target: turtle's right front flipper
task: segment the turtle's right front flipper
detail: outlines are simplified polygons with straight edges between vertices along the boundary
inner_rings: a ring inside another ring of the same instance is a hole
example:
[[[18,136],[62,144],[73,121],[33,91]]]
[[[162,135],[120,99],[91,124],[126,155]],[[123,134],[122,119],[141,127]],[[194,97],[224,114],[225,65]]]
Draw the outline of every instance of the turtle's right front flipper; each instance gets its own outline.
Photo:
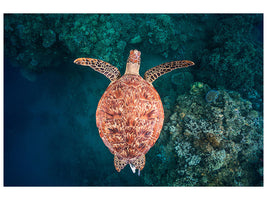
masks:
[[[96,71],[101,73],[107,77],[111,82],[115,81],[119,79],[121,75],[120,76],[120,72],[117,67],[115,67],[108,63],[98,59],[88,58],[79,58],[75,60],[74,63],[79,65],[88,66],[95,70]]]

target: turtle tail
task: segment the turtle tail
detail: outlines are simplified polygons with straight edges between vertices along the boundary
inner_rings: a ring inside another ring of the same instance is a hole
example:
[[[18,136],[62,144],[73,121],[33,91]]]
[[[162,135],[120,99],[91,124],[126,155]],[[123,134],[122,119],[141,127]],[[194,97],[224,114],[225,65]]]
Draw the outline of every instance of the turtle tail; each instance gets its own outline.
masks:
[[[145,155],[143,154],[140,156],[131,163],[130,164],[131,170],[132,168],[133,173],[135,173],[135,170],[138,169],[138,176],[140,176],[140,171],[143,170],[143,169],[145,165]]]
[[[138,176],[140,176],[140,171],[143,170],[143,169],[145,165],[145,156],[144,154],[140,156],[133,161],[128,162],[130,161],[127,160],[122,158],[120,158],[116,155],[114,155],[114,163],[115,169],[119,172],[128,164],[129,164],[133,173],[135,173],[136,169],[138,169]]]

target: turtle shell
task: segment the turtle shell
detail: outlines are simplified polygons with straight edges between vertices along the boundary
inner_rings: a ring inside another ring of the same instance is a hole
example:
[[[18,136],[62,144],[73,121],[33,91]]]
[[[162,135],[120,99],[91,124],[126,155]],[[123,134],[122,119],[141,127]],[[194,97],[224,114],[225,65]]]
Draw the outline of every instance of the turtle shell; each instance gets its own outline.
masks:
[[[100,136],[105,144],[111,152],[121,159],[125,159],[129,161],[133,160],[138,157],[146,154],[155,143],[159,136],[163,125],[164,117],[164,112],[162,103],[159,95],[153,86],[138,75],[131,75],[127,74],[111,84],[106,90],[99,102],[96,113],[96,122]]]

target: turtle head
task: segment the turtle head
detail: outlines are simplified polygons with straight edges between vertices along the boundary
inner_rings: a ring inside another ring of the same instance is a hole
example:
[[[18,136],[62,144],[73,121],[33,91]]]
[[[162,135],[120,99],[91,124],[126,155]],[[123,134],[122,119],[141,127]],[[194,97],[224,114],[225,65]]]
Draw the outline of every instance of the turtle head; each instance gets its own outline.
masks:
[[[128,74],[139,75],[139,71],[141,58],[140,55],[141,57],[141,52],[137,50],[131,50],[127,61],[125,74]]]

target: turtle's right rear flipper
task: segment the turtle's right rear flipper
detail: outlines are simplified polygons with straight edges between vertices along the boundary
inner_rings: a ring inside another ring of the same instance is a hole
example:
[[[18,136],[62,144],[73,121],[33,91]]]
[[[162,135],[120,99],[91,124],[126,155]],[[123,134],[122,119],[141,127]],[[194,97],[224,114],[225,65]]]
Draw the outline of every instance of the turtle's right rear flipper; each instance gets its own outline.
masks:
[[[79,58],[75,60],[74,59],[74,63],[79,65],[88,66],[95,70],[95,71],[99,72],[107,77],[111,82],[115,81],[119,79],[121,75],[120,76],[120,72],[117,67],[115,67],[108,63],[98,59],[88,58]]]

